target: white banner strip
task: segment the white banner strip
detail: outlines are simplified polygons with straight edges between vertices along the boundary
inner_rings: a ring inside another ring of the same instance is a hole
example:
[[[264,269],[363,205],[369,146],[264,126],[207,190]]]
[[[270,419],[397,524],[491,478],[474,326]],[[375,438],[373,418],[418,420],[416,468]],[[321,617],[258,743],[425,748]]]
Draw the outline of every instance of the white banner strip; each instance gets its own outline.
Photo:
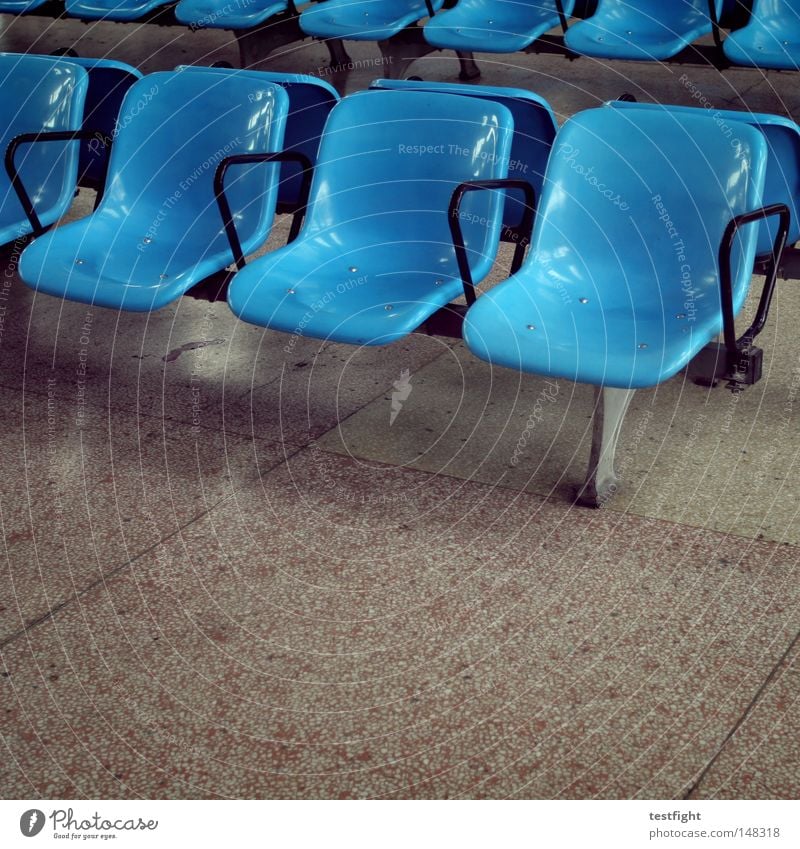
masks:
[[[764,847],[800,847],[800,803],[771,801],[728,802],[620,801],[526,801],[515,802],[425,801],[307,801],[26,801],[0,801],[0,845],[6,847],[85,843],[132,847],[231,847],[242,846],[341,849],[408,849],[412,847],[456,847],[463,849],[558,847],[638,849],[645,847]]]

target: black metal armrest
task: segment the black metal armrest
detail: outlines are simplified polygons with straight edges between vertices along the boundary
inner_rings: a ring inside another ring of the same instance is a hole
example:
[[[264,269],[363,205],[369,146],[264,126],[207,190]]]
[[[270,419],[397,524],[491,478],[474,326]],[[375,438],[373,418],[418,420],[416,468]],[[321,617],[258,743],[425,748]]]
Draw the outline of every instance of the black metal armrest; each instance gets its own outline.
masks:
[[[709,12],[709,17],[711,22],[713,38],[717,48],[722,48],[722,40],[719,19],[717,13],[715,0],[708,0]]]
[[[12,185],[33,231],[34,237],[42,234],[44,230],[28,193],[19,174],[15,161],[16,152],[21,145],[43,142],[65,142],[97,139],[102,134],[99,130],[84,129],[77,131],[59,131],[21,134],[13,138],[5,151],[4,164]],[[99,202],[102,192],[102,187],[98,191],[95,208]],[[106,147],[110,147],[112,141],[106,141]]]
[[[426,5],[428,12],[430,18],[434,17],[435,13],[435,11],[432,4],[432,0],[425,0]]]
[[[460,184],[452,195],[448,211],[448,219],[459,271],[468,305],[472,305],[477,300],[460,221],[462,201],[467,192],[485,190],[512,189],[522,190],[525,196],[525,207],[522,223],[516,232],[517,237],[514,257],[511,269],[512,274],[516,273],[521,266],[532,234],[535,212],[536,197],[534,187],[525,180],[507,178],[502,179],[471,181]],[[502,205],[500,215],[504,214]]]
[[[790,209],[784,204],[773,204],[737,216],[728,224],[722,239],[719,258],[723,331],[729,377],[732,382],[737,382],[738,364],[740,352],[751,347],[754,338],[764,329],[775,288],[781,257],[786,246],[791,218]],[[731,264],[731,256],[736,235],[743,226],[775,216],[780,219],[771,257],[766,270],[766,279],[756,314],[752,324],[739,339],[736,335]]]
[[[244,154],[234,155],[223,160],[216,169],[214,180],[214,192],[237,269],[241,270],[246,265],[229,202],[225,193],[224,182],[228,167],[239,164],[249,164],[291,162],[298,162],[303,169],[300,199],[294,211],[288,241],[292,242],[298,235],[305,215],[313,172],[313,166],[309,158],[300,152],[283,151],[279,152]]]
[[[555,0],[556,7],[560,22],[561,27],[564,34],[566,34],[568,27],[567,16],[565,12],[563,4],[563,0]]]

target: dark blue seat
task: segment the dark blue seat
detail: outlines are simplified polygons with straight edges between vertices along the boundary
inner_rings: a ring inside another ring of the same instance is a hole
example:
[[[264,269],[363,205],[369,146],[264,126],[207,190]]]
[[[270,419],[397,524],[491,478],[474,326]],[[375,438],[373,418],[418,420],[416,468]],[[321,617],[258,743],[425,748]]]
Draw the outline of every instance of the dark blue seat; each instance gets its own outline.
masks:
[[[751,16],[746,26],[730,34],[723,43],[723,49],[728,59],[734,64],[769,69],[800,70],[800,0],[754,0]]]
[[[288,107],[286,91],[251,74],[230,76],[195,71],[150,74],[129,89],[121,110],[120,127],[112,146],[107,184],[100,205],[92,214],[36,239],[22,254],[19,270],[23,281],[40,292],[101,306],[145,312],[163,307],[211,275],[222,271],[233,261],[216,200],[213,177],[220,163],[230,155],[280,150]],[[265,241],[272,223],[277,195],[277,164],[239,166],[229,179],[229,197],[245,250],[253,251]]]
[[[124,22],[137,20],[160,7],[168,5],[173,0],[65,0],[66,15],[84,20],[102,20]]]
[[[300,27],[309,35],[321,38],[336,38],[355,40],[382,41],[389,38],[441,8],[445,0],[326,0],[326,2],[315,4],[305,9],[300,17]]]
[[[731,236],[731,219],[750,212],[760,217],[769,149],[761,132],[742,123],[733,145],[708,114],[600,108],[579,113],[563,126],[553,147],[528,258],[518,273],[480,297],[465,316],[464,339],[472,353],[494,365],[597,386],[592,457],[580,500],[600,506],[617,488],[612,459],[622,420],[635,388],[653,386],[672,377],[724,329],[727,339],[750,286],[759,226],[741,218]],[[725,246],[732,239],[730,255]]]
[[[665,60],[675,56],[697,39],[712,32],[712,24],[708,0],[602,0],[598,0],[597,10],[590,18],[573,24],[566,33],[565,43],[575,53],[602,58],[637,60]],[[721,0],[715,0],[717,13],[721,7]]]
[[[425,25],[424,34],[428,43],[441,49],[496,53],[511,53],[523,50],[549,30],[559,25],[561,19],[556,0],[459,0],[457,5],[436,15]],[[571,15],[576,0],[563,0],[562,7],[565,16]]]
[[[734,142],[737,138],[737,124],[742,122],[760,130],[767,140],[768,156],[764,194],[764,204],[784,204],[789,208],[791,217],[787,243],[792,245],[800,240],[800,126],[791,119],[776,115],[729,110],[714,110],[710,114],[725,137]],[[605,105],[619,109],[645,109],[684,114],[709,114],[708,110],[702,108],[621,101],[612,101]],[[778,221],[772,219],[762,223],[758,239],[757,256],[762,259],[770,256],[778,230]]]
[[[316,163],[322,133],[330,111],[340,100],[338,93],[330,84],[318,78],[307,75],[259,71],[253,72],[220,68],[202,68],[201,71],[234,76],[247,73],[256,73],[260,79],[283,87],[289,98],[289,108],[282,150],[303,154],[313,167]],[[278,196],[278,212],[289,212],[294,211],[300,201],[303,178],[301,164],[294,162],[286,162],[281,165],[281,175]],[[192,70],[193,66],[181,66],[178,70]]]
[[[514,119],[514,132],[508,177],[525,180],[534,188],[537,197],[541,194],[542,182],[553,141],[559,128],[553,110],[544,99],[531,92],[521,89],[433,82],[427,81],[378,79],[371,84],[370,89],[381,89],[441,92],[497,102],[509,109]],[[524,199],[518,191],[507,190],[504,217],[504,235],[513,239],[512,233],[522,224],[524,216]]]
[[[231,2],[231,0],[180,0],[175,9],[175,16],[178,21],[194,28],[213,28],[235,30],[242,30],[258,26],[275,16],[286,12],[289,8],[286,0],[248,0],[248,2]]]
[[[458,298],[464,290],[451,235],[448,211],[453,192],[463,181],[502,178],[507,173],[513,129],[512,114],[502,105],[437,92],[381,91],[352,94],[334,108],[326,125],[304,226],[297,239],[285,247],[252,262],[234,276],[227,295],[232,311],[245,321],[284,332],[359,345],[386,345],[411,333],[438,310]],[[460,214],[473,280],[479,282],[491,269],[501,227],[502,191],[481,191],[468,194]]]
[[[3,119],[0,129],[0,145],[5,152],[11,141],[20,135],[74,131],[80,130],[88,84],[88,76],[82,68],[70,62],[25,55],[0,54],[0,103]],[[40,141],[22,145],[17,150],[14,159],[42,228],[50,226],[66,212],[75,194],[78,169],[78,142]],[[8,243],[32,233],[34,229],[18,196],[12,186],[6,168],[0,171],[0,244]]]

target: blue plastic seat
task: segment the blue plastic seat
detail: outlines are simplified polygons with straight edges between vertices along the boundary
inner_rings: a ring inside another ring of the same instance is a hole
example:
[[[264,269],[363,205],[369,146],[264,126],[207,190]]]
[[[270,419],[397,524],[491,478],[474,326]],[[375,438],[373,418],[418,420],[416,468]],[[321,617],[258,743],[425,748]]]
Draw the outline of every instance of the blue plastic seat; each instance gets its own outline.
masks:
[[[48,294],[107,307],[136,311],[152,311],[170,303],[196,284],[227,267],[233,261],[216,201],[213,182],[218,165],[229,156],[280,149],[289,99],[284,90],[252,75],[224,77],[216,74],[170,72],[147,75],[129,90],[122,107],[119,131],[111,149],[108,181],[100,204],[93,214],[36,239],[22,254],[19,273],[26,284]],[[229,181],[229,196],[245,249],[251,251],[263,243],[272,224],[277,194],[277,164],[238,166]]]
[[[352,94],[334,108],[327,123],[312,186],[307,218],[299,237],[289,245],[252,262],[234,276],[227,295],[232,311],[245,321],[288,333],[360,345],[386,345],[411,333],[437,311],[464,293],[449,227],[448,207],[454,191],[463,181],[506,177],[513,129],[512,115],[504,106],[447,94],[400,91],[381,91]],[[460,211],[469,264],[475,283],[481,280],[492,267],[501,225],[502,191],[469,192]]]
[[[78,65],[88,73],[88,88],[86,96],[82,126],[84,130],[96,133],[95,137],[81,143],[78,177],[78,185],[96,189],[103,184],[107,163],[107,145],[112,140],[122,101],[127,91],[143,75],[138,70],[128,65],[113,60],[92,58],[42,56],[50,62],[67,62]],[[7,54],[19,56],[23,54]]]
[[[305,9],[299,19],[300,26],[306,34],[320,38],[337,38],[353,40],[381,41],[389,38],[405,28],[430,15],[430,10],[437,11],[442,7],[444,0],[430,0],[430,9],[426,0],[328,0]]]
[[[0,129],[0,145],[5,152],[13,138],[24,134],[79,130],[81,123],[88,84],[86,71],[74,64],[46,58],[1,54],[0,59],[0,103],[3,119]],[[75,192],[78,167],[78,142],[40,141],[17,148],[15,160],[42,227],[49,227],[67,211]],[[34,232],[11,182],[4,167],[0,172],[0,244],[5,244]]]
[[[638,60],[665,60],[676,55],[697,39],[712,32],[712,24],[708,0],[605,0],[599,0],[596,12],[591,18],[572,24],[565,36],[565,45],[576,53],[600,58]],[[715,0],[716,12],[720,10],[722,0]]]
[[[764,204],[784,204],[789,208],[791,216],[788,244],[792,245],[800,240],[800,126],[790,119],[777,115],[728,110],[714,110],[710,112],[704,108],[621,101],[611,101],[605,105],[618,109],[655,110],[670,113],[711,115],[719,130],[730,141],[735,141],[738,136],[737,124],[742,122],[761,130],[767,142],[768,156],[764,194]],[[762,223],[757,244],[757,256],[762,259],[771,255],[779,223],[772,219]]]
[[[316,164],[319,147],[324,127],[329,114],[340,98],[333,86],[321,79],[307,75],[219,68],[201,68],[203,72],[224,75],[256,74],[259,79],[283,87],[289,98],[289,110],[287,118],[283,146],[284,151],[301,153],[307,158],[313,168]],[[294,211],[300,201],[303,177],[301,165],[295,162],[286,162],[281,165],[280,185],[278,191],[278,212],[289,212]],[[195,66],[181,66],[178,70],[191,71]]]
[[[751,16],[746,26],[730,34],[723,43],[723,49],[728,59],[735,64],[770,69],[800,70],[800,0],[754,0]]]
[[[718,256],[724,230],[734,216],[761,206],[768,153],[763,134],[746,125],[737,128],[738,144],[732,145],[708,115],[600,108],[579,113],[563,126],[551,156],[530,252],[522,270],[478,299],[465,320],[465,341],[480,358],[515,369],[592,384],[624,388],[653,386],[673,376],[722,329]],[[747,293],[755,256],[757,229],[750,225],[742,238],[743,255],[735,265],[734,308],[738,313]],[[687,305],[687,290],[693,290],[691,311]]]
[[[431,45],[443,49],[496,53],[511,53],[523,50],[549,30],[559,25],[561,21],[556,0],[460,0],[456,6],[435,16],[424,27],[425,38]],[[576,0],[563,0],[563,11],[566,16],[571,16]]]
[[[34,10],[50,0],[0,0],[0,13],[13,14],[17,15],[26,13]]]
[[[173,0],[65,0],[66,15],[84,20],[102,20],[124,22],[137,20],[160,7],[168,5]]]
[[[613,457],[625,414],[635,389],[664,382],[689,363],[724,328],[727,346],[738,356],[733,319],[743,306],[752,274],[758,231],[755,218],[768,213],[761,208],[768,153],[763,134],[744,123],[737,128],[738,141],[732,145],[709,115],[600,108],[579,113],[562,127],[551,155],[529,255],[518,273],[480,297],[466,314],[463,340],[474,354],[492,364],[545,376],[593,384],[596,388],[592,446],[587,477],[577,494],[580,503],[601,507],[618,489]],[[752,223],[737,217],[754,212]],[[774,285],[774,269],[767,279]]]
[[[558,129],[555,115],[547,102],[534,93],[521,89],[408,80],[379,79],[371,83],[370,89],[410,90],[448,93],[497,102],[509,109],[514,119],[514,132],[508,176],[529,182],[533,186],[537,199],[541,193],[542,182],[551,148]],[[524,200],[517,191],[508,190],[503,221],[506,235],[520,226],[524,217]]]
[[[233,30],[242,30],[261,25],[267,20],[288,10],[287,0],[250,0],[246,2],[237,3],[230,0],[180,0],[175,9],[175,17],[180,22],[194,28],[213,28]]]

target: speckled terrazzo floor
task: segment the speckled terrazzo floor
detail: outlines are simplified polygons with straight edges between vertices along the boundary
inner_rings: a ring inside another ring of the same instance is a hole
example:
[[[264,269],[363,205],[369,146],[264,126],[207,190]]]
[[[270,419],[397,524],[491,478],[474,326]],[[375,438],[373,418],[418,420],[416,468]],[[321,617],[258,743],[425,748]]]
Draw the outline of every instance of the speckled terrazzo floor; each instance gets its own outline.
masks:
[[[224,305],[187,300],[151,316],[130,316],[33,295],[15,279],[10,287],[0,347],[2,578],[0,582],[0,797],[470,798],[798,798],[800,571],[797,470],[797,284],[782,283],[768,333],[766,378],[734,404],[723,388],[708,392],[677,378],[655,391],[638,393],[620,447],[624,484],[617,501],[601,512],[573,508],[568,497],[586,462],[589,394],[567,383],[516,466],[510,460],[542,385],[509,372],[491,372],[452,341],[417,336],[388,349],[362,350],[301,340],[286,350],[284,337],[237,323]],[[794,76],[603,63],[523,56],[506,63],[480,56],[486,84],[530,87],[547,97],[561,117],[630,89],[643,99],[689,102],[684,72],[718,105],[800,114],[800,98]],[[49,50],[74,42],[83,55],[106,54],[154,71],[183,62],[237,58],[230,34],[0,18],[1,48]],[[308,43],[268,63],[272,68],[307,72],[323,65],[326,50]],[[449,80],[457,69],[453,59],[436,53],[414,65],[414,73]],[[357,90],[378,74],[366,45],[350,52],[366,61],[337,86]],[[390,425],[392,385],[407,368],[413,390]],[[87,347],[87,396],[78,399],[75,371],[81,347]],[[80,216],[92,199],[81,196],[71,214]]]

